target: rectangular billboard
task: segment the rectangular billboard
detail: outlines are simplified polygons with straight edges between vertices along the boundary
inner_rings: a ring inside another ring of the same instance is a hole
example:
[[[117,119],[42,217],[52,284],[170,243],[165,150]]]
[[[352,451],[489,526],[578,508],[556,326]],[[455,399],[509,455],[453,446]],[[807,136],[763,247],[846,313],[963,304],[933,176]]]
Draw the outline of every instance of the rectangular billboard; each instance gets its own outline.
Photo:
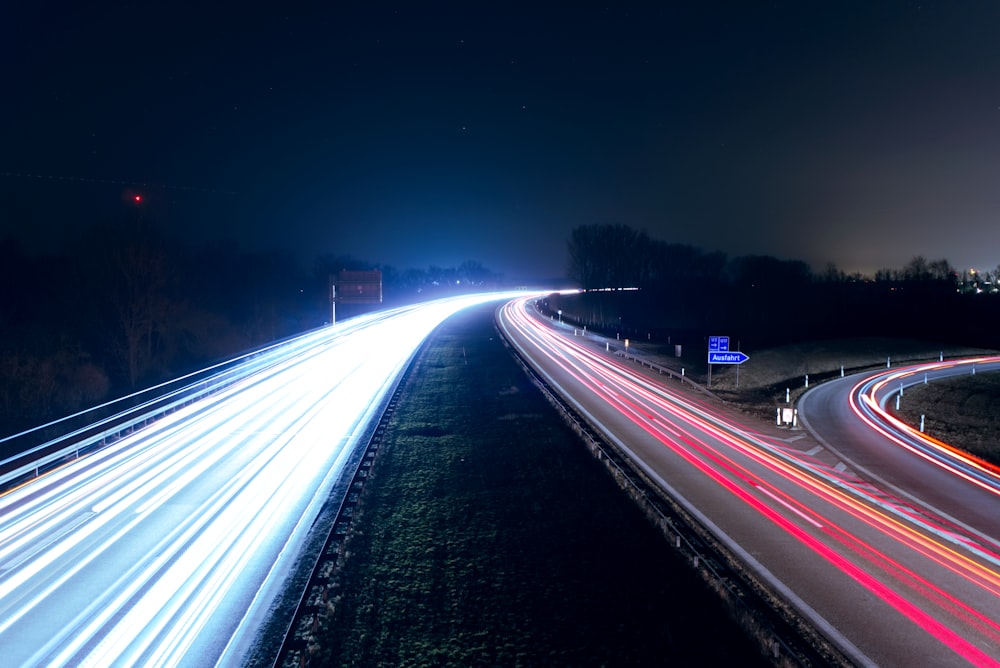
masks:
[[[382,279],[380,270],[362,271],[354,271],[342,270],[337,274],[335,296],[336,302],[342,304],[373,304],[382,302]]]

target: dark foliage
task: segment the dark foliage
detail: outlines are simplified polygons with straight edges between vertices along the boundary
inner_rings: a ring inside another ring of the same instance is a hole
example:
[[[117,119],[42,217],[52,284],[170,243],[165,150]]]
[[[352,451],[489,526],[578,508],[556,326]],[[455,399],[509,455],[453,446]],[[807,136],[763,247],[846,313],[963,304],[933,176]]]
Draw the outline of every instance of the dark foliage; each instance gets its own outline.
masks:
[[[0,436],[49,421],[260,346],[322,325],[330,320],[330,277],[341,269],[368,269],[376,266],[347,256],[321,255],[308,270],[292,255],[278,250],[251,251],[223,241],[199,248],[172,239],[141,219],[86,227],[72,243],[72,251],[64,255],[28,253],[14,238],[0,239]],[[456,290],[493,289],[500,277],[471,260],[456,268],[400,271],[381,266],[386,303],[393,304],[440,296]],[[357,315],[345,309],[337,317]]]
[[[575,296],[551,296],[551,310],[562,310],[564,320],[643,340],[700,343],[710,334],[729,334],[749,349],[813,339],[870,336],[897,336],[925,338],[941,342],[999,348],[1000,300],[995,273],[959,275],[945,259],[930,261],[918,256],[899,270],[882,269],[873,277],[845,274],[830,264],[822,274],[814,274],[805,262],[762,256],[727,257],[688,246],[654,240],[623,225],[597,225],[574,228],[568,244],[570,256],[569,273],[588,292]]]

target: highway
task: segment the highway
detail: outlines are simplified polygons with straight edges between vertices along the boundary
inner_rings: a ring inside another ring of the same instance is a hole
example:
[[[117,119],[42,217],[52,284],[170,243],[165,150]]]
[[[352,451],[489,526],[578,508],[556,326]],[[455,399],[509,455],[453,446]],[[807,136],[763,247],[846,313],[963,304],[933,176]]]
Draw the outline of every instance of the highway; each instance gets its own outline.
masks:
[[[0,644],[3,666],[187,666],[240,665],[312,524],[337,481],[346,474],[351,456],[418,348],[438,324],[464,307],[513,296],[510,292],[441,300],[355,319],[311,333],[270,350],[266,358],[247,363],[245,375],[218,392],[163,417],[104,448],[59,467],[0,496]]]
[[[924,665],[1000,666],[1000,534],[967,529],[931,508],[857,473],[839,457],[803,441],[790,441],[743,426],[740,416],[681,391],[677,382],[607,353],[604,343],[540,316],[527,298],[507,304],[497,312],[498,325],[510,342],[552,387],[700,522],[857,665],[903,666]]]
[[[977,533],[982,537],[1000,537],[1000,468],[961,452],[892,417],[887,409],[897,400],[905,401],[907,388],[945,378],[1000,370],[1000,357],[991,356],[908,365],[836,380],[810,389],[798,403],[800,421],[823,446],[882,487],[933,511],[965,532]]]

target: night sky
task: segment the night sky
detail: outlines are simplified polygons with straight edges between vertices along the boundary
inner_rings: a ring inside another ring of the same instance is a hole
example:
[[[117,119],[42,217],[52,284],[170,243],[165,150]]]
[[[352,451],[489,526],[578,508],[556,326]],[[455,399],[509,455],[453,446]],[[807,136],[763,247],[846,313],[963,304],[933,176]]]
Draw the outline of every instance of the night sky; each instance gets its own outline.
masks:
[[[456,266],[473,259],[511,278],[557,278],[566,270],[566,238],[575,225],[622,222],[660,239],[738,255],[763,254],[865,272],[904,265],[913,255],[948,259],[958,268],[994,269],[1000,262],[997,219],[1000,212],[1000,4],[996,2],[864,2],[516,3],[417,3],[341,2],[240,4],[7,2],[0,11],[0,51],[4,72],[0,109],[0,236],[11,232],[35,248],[50,248],[77,227],[128,213],[132,194],[143,194],[142,215],[194,243],[224,237],[251,249],[281,246],[307,259],[321,252],[401,267]]]

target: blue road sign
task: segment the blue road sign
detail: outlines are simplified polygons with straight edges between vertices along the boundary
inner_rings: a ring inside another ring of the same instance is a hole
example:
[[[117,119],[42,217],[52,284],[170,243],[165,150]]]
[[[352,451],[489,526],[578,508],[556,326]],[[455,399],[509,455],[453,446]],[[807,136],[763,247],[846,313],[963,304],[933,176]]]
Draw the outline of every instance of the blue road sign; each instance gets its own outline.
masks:
[[[729,336],[709,336],[709,352],[727,352],[729,349]]]
[[[708,354],[708,364],[741,364],[748,360],[749,356],[741,352],[735,352],[725,351],[723,352],[710,350]]]

